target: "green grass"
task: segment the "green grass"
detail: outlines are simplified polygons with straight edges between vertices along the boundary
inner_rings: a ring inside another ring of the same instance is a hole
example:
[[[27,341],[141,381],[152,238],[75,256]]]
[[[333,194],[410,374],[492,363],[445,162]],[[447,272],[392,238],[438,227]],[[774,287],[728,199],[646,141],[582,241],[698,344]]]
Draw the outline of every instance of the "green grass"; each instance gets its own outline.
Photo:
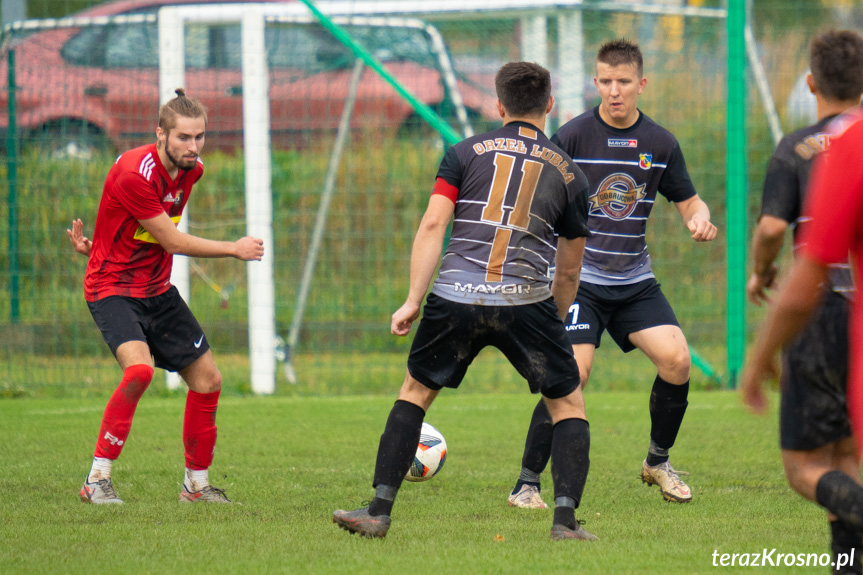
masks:
[[[298,382],[291,385],[285,377],[281,363],[276,370],[276,394],[282,396],[321,396],[396,393],[404,378],[408,348],[411,338],[397,341],[402,349],[398,352],[336,353],[300,353],[292,360]],[[4,354],[0,347],[0,399],[27,398],[84,398],[109,396],[118,385],[121,371],[103,343],[101,353],[85,362],[77,356],[45,356],[29,354]],[[648,391],[655,376],[655,366],[638,350],[625,355],[608,339],[607,343],[597,350],[589,387],[592,391]],[[524,389],[524,381],[499,351],[489,348],[479,354],[461,387],[475,393],[515,392]],[[225,353],[214,347],[215,360],[223,376],[223,395],[250,395],[249,359],[247,355]],[[692,389],[708,390],[716,388],[721,384],[693,366],[691,373]],[[698,349],[716,370],[721,368],[722,347]],[[165,388],[164,371],[158,370],[150,391],[164,395],[173,394]]]
[[[648,442],[647,390],[641,392],[587,393],[592,438],[591,469],[579,515],[602,540],[595,543],[553,543],[548,540],[551,512],[507,508],[505,498],[519,469],[523,437],[536,398],[525,393],[484,394],[444,392],[426,417],[448,438],[448,460],[440,475],[425,484],[405,484],[395,506],[393,527],[385,541],[366,541],[337,529],[329,520],[333,509],[358,507],[373,494],[370,487],[378,439],[394,397],[225,397],[219,409],[219,442],[211,477],[243,506],[183,506],[176,502],[182,475],[182,398],[148,395],[141,401],[128,445],[115,467],[114,480],[125,506],[105,508],[80,504],[76,493],[87,470],[104,401],[99,399],[0,401],[0,434],[4,439],[4,497],[0,527],[0,573],[88,573],[106,569],[119,573],[519,573],[714,573],[712,553],[756,553],[765,548],[790,553],[823,553],[828,549],[828,531],[823,511],[789,491],[779,461],[775,415],[759,419],[744,413],[735,394],[695,392],[672,461],[689,472],[694,501],[684,506],[663,502],[657,489],[643,486],[637,476]],[[795,568],[795,573],[826,573],[820,568]],[[546,472],[544,496],[551,499],[551,479]],[[722,573],[745,572],[723,567]]]

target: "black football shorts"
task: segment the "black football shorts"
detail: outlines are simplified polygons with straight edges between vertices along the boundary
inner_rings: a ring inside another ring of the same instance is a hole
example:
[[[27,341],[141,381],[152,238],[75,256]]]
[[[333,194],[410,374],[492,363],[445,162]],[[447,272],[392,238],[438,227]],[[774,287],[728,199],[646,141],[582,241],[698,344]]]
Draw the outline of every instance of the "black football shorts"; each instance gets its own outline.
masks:
[[[123,296],[110,296],[88,304],[89,310],[105,341],[115,356],[120,345],[129,341],[143,341],[148,344],[156,366],[171,371],[180,371],[202,356],[210,347],[201,327],[176,288],[172,286],[168,291],[155,297],[145,298],[135,298]]]
[[[636,348],[629,340],[629,334],[653,327],[664,325],[680,326],[671,306],[660,289],[660,285],[653,277],[634,284],[609,286],[582,282],[579,287],[575,302],[571,307],[564,323],[570,341],[573,345],[582,344],[593,344],[596,348],[600,347],[601,336],[606,329],[622,351],[629,352]]]
[[[579,383],[579,370],[552,297],[538,303],[510,306],[482,306],[450,301],[433,294],[429,294],[411,349],[408,361],[408,370],[415,379],[431,389],[438,390],[444,387],[457,388],[476,355],[487,346],[497,347],[528,383],[532,393],[540,393],[551,399],[563,397],[575,390]]]
[[[848,329],[849,303],[845,297],[830,291],[812,320],[800,335],[783,350],[781,381],[780,442],[782,448],[790,450],[812,450],[851,436],[847,407],[848,352],[849,347]]]

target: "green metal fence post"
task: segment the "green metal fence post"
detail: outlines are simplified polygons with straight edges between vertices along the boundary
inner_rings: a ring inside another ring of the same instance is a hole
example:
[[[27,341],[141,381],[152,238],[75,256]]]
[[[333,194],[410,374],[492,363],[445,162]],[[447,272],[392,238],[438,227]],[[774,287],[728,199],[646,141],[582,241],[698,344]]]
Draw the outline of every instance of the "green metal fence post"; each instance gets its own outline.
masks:
[[[727,214],[727,360],[730,387],[735,387],[737,378],[742,367],[745,345],[745,281],[746,247],[747,152],[746,124],[746,49],[745,44],[746,0],[729,0],[727,22],[728,51],[727,144],[726,172]]]
[[[8,213],[9,266],[10,278],[10,321],[14,324],[19,322],[19,286],[18,239],[17,193],[17,144],[16,109],[15,51],[10,49],[8,53],[8,128],[6,137],[8,180],[8,195],[7,199]]]

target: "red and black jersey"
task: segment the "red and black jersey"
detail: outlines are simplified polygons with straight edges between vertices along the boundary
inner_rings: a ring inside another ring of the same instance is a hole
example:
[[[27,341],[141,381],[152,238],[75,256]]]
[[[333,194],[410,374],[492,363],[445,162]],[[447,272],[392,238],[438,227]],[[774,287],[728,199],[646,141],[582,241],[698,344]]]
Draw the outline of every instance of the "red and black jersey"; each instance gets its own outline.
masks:
[[[795,251],[799,248],[800,232],[806,225],[802,212],[811,169],[815,156],[828,148],[831,140],[830,125],[836,116],[829,116],[812,125],[787,135],[780,141],[768,165],[763,191],[761,215],[769,215],[783,220],[792,225],[795,242]],[[842,293],[854,292],[854,288],[848,261],[831,265],[830,278],[833,290]]]
[[[592,234],[586,244],[581,281],[601,285],[623,285],[635,283],[654,277],[645,239],[647,221],[658,192],[670,201],[679,202],[694,197],[696,192],[689,176],[679,144],[674,136],[641,112],[636,122],[627,129],[614,128],[602,120],[597,107],[567,122],[552,136],[551,141],[561,147],[583,171],[589,183],[589,225]]]
[[[554,262],[557,235],[571,239],[590,236],[587,224],[587,181],[568,156],[533,125],[523,122],[513,122],[497,130],[471,137],[450,148],[441,162],[435,192],[445,195],[455,202],[454,219],[451,235],[432,292],[448,300],[477,305],[524,305],[544,300],[550,296],[549,266]]]
[[[850,257],[854,267],[854,279],[859,284],[863,267],[863,188],[863,171],[860,160],[863,149],[863,111],[859,108],[852,112],[841,115],[830,124],[831,144],[828,150],[817,156],[803,213],[809,219],[801,232],[801,246],[799,250],[803,255],[823,265],[843,263]],[[858,298],[851,307],[848,394],[848,411],[860,454],[863,444],[863,312]]]
[[[119,157],[107,175],[95,225],[92,248],[85,276],[85,299],[91,302],[114,295],[142,298],[159,295],[171,288],[170,279],[173,259],[140,224],[139,220],[151,219],[165,211],[177,225],[193,185],[203,176],[203,164],[199,161],[191,171],[180,170],[176,180],[172,180],[160,160],[155,143],[128,151]]]

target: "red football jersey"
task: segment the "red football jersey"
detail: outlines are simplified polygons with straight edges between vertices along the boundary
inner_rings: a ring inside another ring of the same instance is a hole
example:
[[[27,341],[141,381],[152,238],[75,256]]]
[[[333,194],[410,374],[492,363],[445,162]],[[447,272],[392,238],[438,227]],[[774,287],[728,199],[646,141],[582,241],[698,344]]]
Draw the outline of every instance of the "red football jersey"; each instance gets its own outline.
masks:
[[[830,148],[817,158],[804,212],[811,220],[803,230],[801,252],[821,264],[832,264],[845,261],[850,252],[857,292],[852,308],[849,339],[849,359],[848,410],[858,447],[858,453],[863,454],[863,312],[860,308],[862,294],[860,273],[863,268],[863,170],[859,159],[863,150],[863,112],[859,111],[836,119],[830,129],[835,130]]]
[[[177,225],[193,185],[203,176],[203,165],[199,159],[194,169],[188,171],[180,170],[176,180],[171,180],[158,155],[156,145],[152,144],[125,152],[117,160],[107,175],[94,230],[93,243],[85,278],[85,299],[91,302],[114,295],[144,298],[162,294],[170,288],[170,277],[173,259],[140,224],[138,220],[151,219],[165,211]]]

